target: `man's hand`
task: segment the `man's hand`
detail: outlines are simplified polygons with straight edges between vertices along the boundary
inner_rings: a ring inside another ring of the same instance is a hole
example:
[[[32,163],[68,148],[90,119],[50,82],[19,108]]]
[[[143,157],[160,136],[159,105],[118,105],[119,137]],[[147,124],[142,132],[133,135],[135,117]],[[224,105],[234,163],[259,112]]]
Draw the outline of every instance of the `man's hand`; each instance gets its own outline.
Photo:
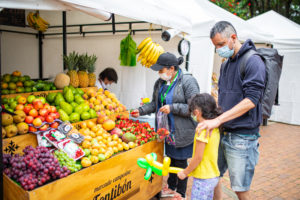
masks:
[[[138,118],[140,116],[139,111],[140,110],[136,109],[134,110],[130,113],[132,117]]]
[[[184,170],[179,172],[178,171],[177,175],[179,179],[184,180],[187,176],[184,172]]]
[[[164,112],[162,113],[169,114],[170,112],[170,106],[168,105],[164,105],[166,106],[161,107],[159,111]]]
[[[214,128],[218,128],[221,124],[221,122],[219,118],[216,118],[211,120],[206,120],[199,123],[196,129],[197,134],[198,132],[198,137],[202,131],[206,129],[206,138],[208,135],[208,133],[210,138],[212,131]]]

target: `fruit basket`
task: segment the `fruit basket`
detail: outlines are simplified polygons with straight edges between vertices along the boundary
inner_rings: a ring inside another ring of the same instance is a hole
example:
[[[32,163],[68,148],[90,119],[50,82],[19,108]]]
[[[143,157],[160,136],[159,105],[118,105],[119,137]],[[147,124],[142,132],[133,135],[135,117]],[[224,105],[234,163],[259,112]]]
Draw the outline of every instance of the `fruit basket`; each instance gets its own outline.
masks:
[[[119,199],[129,200],[142,199],[149,199],[160,192],[162,184],[162,176],[152,175],[149,181],[144,181],[144,175],[145,171],[136,164],[138,158],[143,157],[147,154],[153,152],[158,155],[158,161],[162,162],[163,150],[163,144],[153,141],[125,152],[116,155],[109,159],[89,167],[70,175],[30,191],[25,190],[5,175],[4,176],[4,200],[46,200],[51,199],[55,200],[66,199],[79,199],[84,200],[91,199],[95,200],[112,199],[118,200]]]

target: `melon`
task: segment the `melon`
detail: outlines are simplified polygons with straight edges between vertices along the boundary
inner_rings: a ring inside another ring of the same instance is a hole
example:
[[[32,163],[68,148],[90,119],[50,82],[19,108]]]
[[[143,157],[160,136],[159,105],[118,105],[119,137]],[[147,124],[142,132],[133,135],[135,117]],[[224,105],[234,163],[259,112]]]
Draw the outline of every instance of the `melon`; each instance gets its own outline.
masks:
[[[69,86],[70,81],[70,77],[67,75],[63,73],[59,73],[59,75],[58,73],[54,81],[55,86],[59,89],[63,89],[64,87]]]
[[[107,120],[105,120],[102,125],[105,130],[108,131],[109,131],[115,128],[115,122],[113,120],[109,119]]]

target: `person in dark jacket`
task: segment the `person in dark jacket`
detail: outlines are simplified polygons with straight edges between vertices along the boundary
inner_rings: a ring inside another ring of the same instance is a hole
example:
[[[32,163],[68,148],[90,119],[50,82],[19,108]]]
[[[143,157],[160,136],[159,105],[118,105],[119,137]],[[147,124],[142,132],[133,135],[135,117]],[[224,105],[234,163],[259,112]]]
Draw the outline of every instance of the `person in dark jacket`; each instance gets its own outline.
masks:
[[[199,93],[199,87],[195,78],[189,74],[184,74],[179,65],[183,62],[183,58],[181,57],[177,59],[176,56],[170,53],[162,53],[158,59],[155,65],[151,66],[151,69],[159,72],[160,78],[155,82],[152,100],[150,103],[142,106],[132,112],[132,117],[137,117],[148,114],[162,112],[167,114],[170,133],[170,137],[165,141],[165,154],[171,158],[171,166],[183,168],[187,168],[187,159],[192,157],[194,132],[197,124],[191,117],[188,107],[188,100],[194,95]],[[174,196],[176,190],[181,196],[175,199],[185,199],[187,183],[187,178],[183,180],[178,179],[177,174],[170,174],[168,180],[168,187],[164,188],[161,196]],[[157,124],[157,116],[156,118],[156,126]]]
[[[229,22],[223,21],[219,21],[211,30],[210,37],[219,55],[227,59],[221,67],[219,82],[219,91],[218,104],[223,109],[224,113],[217,118],[212,120],[206,120],[197,125],[197,132],[207,128],[207,132],[211,132],[213,129],[222,125],[223,129],[221,136],[218,159],[218,164],[221,177],[228,168],[229,172],[231,187],[236,193],[239,199],[243,200],[250,199],[249,191],[254,173],[255,167],[258,161],[259,154],[258,149],[259,127],[262,121],[262,107],[260,102],[265,86],[265,65],[261,58],[257,55],[253,55],[248,59],[245,69],[245,76],[242,78],[240,71],[240,62],[246,52],[251,49],[256,50],[255,46],[251,40],[247,40],[243,45],[239,42],[235,28]],[[215,194],[214,199],[223,199],[220,181],[215,190]]]

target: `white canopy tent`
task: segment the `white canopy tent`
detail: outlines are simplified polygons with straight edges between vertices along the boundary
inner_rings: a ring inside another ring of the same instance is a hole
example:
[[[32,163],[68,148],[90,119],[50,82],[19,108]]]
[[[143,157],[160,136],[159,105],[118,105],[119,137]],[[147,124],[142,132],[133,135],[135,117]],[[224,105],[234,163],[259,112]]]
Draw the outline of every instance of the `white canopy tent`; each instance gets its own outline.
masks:
[[[244,41],[248,39],[253,39],[251,40],[257,43],[269,43],[272,35],[265,32],[254,26],[250,25],[244,20],[236,16],[222,8],[212,3],[207,0],[195,0],[197,5],[194,7],[198,7],[204,17],[211,20],[208,22],[204,22],[195,20],[193,21],[192,44],[190,59],[190,70],[197,79],[200,85],[201,92],[206,92],[210,93],[211,89],[211,80],[213,69],[214,61],[215,49],[211,41],[209,36],[210,30],[216,22],[221,21],[228,21],[233,24],[237,32],[239,40]]]
[[[133,19],[145,21],[170,28],[174,28],[190,34],[191,38],[191,50],[189,66],[189,71],[193,73],[199,84],[201,92],[211,92],[211,77],[213,69],[214,59],[214,47],[211,42],[209,36],[210,29],[217,21],[224,20],[230,21],[235,27],[241,40],[245,40],[249,38],[256,42],[261,42],[266,43],[271,36],[260,31],[256,28],[251,27],[245,21],[221,8],[212,3],[207,0],[189,0],[185,1],[177,0],[130,0],[126,1],[118,0],[88,0],[84,1],[76,0],[33,0],[29,1],[23,0],[1,0],[0,7],[39,10],[77,10],[102,19],[106,12],[112,13]],[[137,73],[142,73],[140,69],[135,70],[136,73],[130,73],[131,71],[124,69],[124,75],[129,77],[126,88],[122,88],[121,100],[130,107],[137,106],[133,103],[139,95],[140,97],[150,88],[141,84],[148,75],[142,74],[137,76]],[[132,89],[128,92],[128,88],[135,88],[138,84],[138,93]],[[166,42],[164,45],[169,46]]]
[[[279,106],[274,106],[272,115],[271,120],[293,124],[300,125],[300,81],[299,77],[300,71],[300,25],[295,23],[283,16],[273,11],[269,11],[265,13],[253,18],[247,22],[257,27],[263,27],[267,31],[274,35],[272,42],[274,48],[278,49],[279,53],[284,56],[282,73],[281,78],[279,84]]]

